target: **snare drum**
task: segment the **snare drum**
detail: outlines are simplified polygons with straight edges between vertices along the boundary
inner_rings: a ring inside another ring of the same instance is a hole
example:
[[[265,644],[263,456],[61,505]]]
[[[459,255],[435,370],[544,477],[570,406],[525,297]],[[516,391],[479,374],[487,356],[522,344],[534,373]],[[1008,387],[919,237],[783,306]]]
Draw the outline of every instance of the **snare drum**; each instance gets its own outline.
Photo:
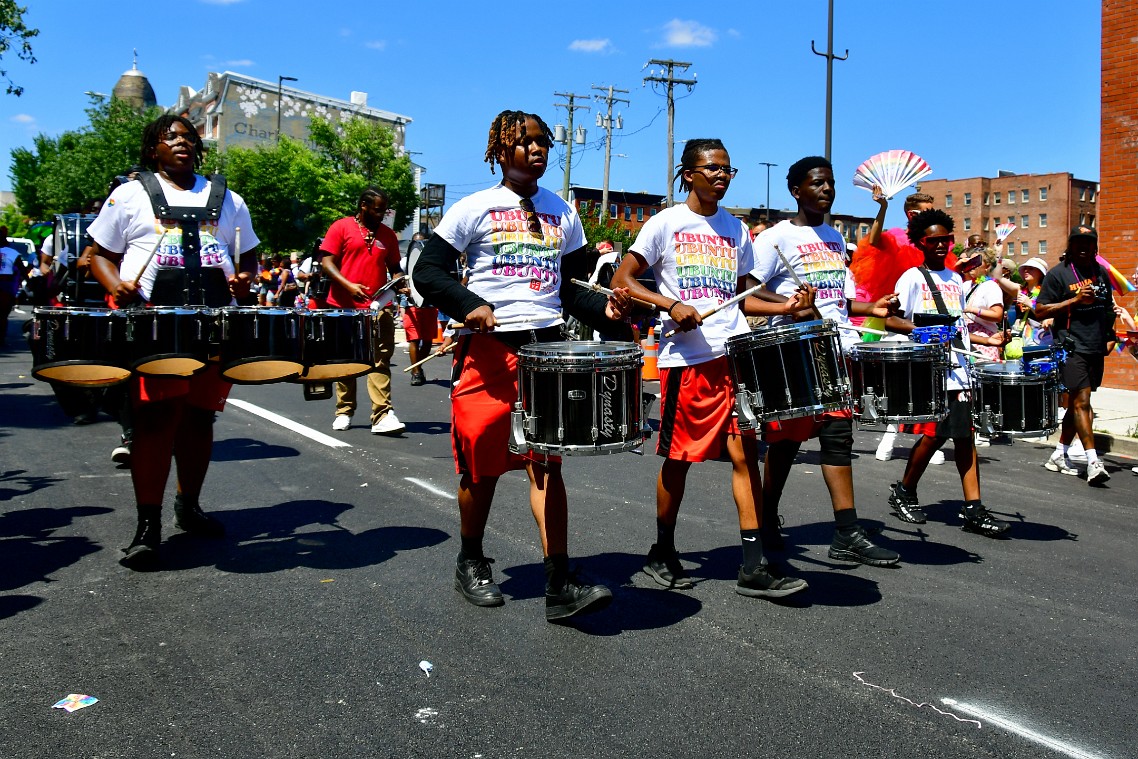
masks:
[[[110,386],[127,380],[131,373],[126,360],[126,315],[121,311],[106,309],[72,308],[40,308],[33,309],[34,319],[30,342],[33,359],[32,375],[40,380],[93,388]]]
[[[850,385],[837,328],[831,320],[807,322],[760,330],[733,336],[726,341],[726,352],[730,372],[737,389],[736,403],[740,429],[754,429],[766,421],[814,416],[827,412],[849,409],[851,404]]]
[[[152,376],[183,377],[192,375],[204,369],[209,356],[210,341],[215,328],[217,312],[211,309],[198,309],[174,307],[156,307],[127,311],[127,341],[130,366],[141,375]]]
[[[940,421],[947,413],[946,375],[949,364],[949,345],[941,342],[925,343],[883,341],[856,344],[851,351],[854,406],[859,422],[863,424],[888,423],[917,423]]]
[[[1015,437],[1047,437],[1061,424],[1058,415],[1059,374],[1057,365],[1053,360],[1027,362],[1013,361],[1003,364],[992,363],[972,366],[973,390],[973,417],[980,433],[988,436],[1000,433]]]
[[[228,381],[240,384],[262,384],[298,378],[304,367],[300,359],[299,318],[296,312],[289,309],[242,307],[219,308],[220,348],[221,375]]]
[[[599,455],[631,450],[642,445],[648,436],[642,418],[641,377],[642,349],[633,343],[576,341],[528,344],[518,349],[519,395],[511,421],[510,451],[520,453],[530,450],[540,453],[562,455]]]
[[[300,312],[301,346],[301,362],[305,366],[301,381],[324,381],[354,378],[367,373],[373,369],[375,364],[372,338],[373,320],[370,310],[340,310],[330,309]]]

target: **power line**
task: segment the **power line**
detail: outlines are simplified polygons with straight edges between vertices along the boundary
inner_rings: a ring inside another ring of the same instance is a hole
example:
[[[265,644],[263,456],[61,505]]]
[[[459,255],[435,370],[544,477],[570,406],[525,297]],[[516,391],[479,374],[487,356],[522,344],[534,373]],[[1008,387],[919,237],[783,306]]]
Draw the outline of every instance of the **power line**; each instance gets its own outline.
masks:
[[[674,85],[681,84],[687,86],[690,94],[696,83],[697,74],[690,79],[677,79],[674,74],[676,69],[686,71],[692,64],[688,62],[682,62],[669,59],[651,59],[644,67],[656,65],[666,67],[666,76],[663,68],[658,72],[651,72],[649,76],[644,78],[644,82],[666,84],[666,90],[668,114],[666,183],[667,191],[667,204],[669,208],[673,203],[673,188],[672,175],[674,164],[674,116],[675,108]]]

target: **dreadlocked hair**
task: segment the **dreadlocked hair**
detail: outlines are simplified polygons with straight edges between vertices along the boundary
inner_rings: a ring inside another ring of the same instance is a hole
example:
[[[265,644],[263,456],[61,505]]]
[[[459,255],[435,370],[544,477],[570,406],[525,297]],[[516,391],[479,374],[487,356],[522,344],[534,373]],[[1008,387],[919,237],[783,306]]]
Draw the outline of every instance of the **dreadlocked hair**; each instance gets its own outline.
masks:
[[[703,153],[719,150],[727,151],[721,140],[713,138],[689,139],[685,144],[680,163],[676,168],[676,172],[672,182],[679,180],[681,192],[691,191],[690,185],[683,177],[684,172],[694,169]]]
[[[953,232],[954,224],[952,217],[942,210],[934,208],[922,211],[914,215],[909,221],[907,229],[907,236],[912,244],[916,245],[921,238],[925,236],[927,229],[933,226],[941,226],[948,232]]]
[[[374,186],[369,186],[362,191],[357,202],[357,211],[361,211],[363,206],[366,201],[372,200],[377,198],[381,198],[385,204],[390,205],[390,195],[385,189]]]
[[[142,166],[149,170],[153,171],[158,169],[157,161],[154,154],[158,144],[166,135],[174,123],[180,123],[188,130],[192,143],[195,170],[200,167],[204,153],[204,144],[193,123],[183,116],[170,114],[164,114],[148,124],[143,131],[141,143],[140,162]]]
[[[536,114],[512,110],[507,110],[497,114],[490,127],[484,161],[490,164],[491,174],[495,173],[494,165],[498,162],[498,156],[500,152],[511,149],[517,145],[526,134],[526,120],[532,118],[537,122],[542,133],[546,139],[548,146],[553,144],[553,134],[551,130],[541,117]]]

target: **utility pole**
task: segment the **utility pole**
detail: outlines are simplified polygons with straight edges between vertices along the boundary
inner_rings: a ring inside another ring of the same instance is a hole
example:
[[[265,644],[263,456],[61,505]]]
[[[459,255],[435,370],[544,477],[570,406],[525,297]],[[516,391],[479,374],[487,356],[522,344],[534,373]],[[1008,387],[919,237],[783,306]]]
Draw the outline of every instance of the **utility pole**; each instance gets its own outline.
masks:
[[[565,108],[568,114],[567,125],[567,133],[565,137],[566,152],[563,185],[563,198],[567,203],[569,199],[572,150],[575,138],[574,131],[574,111],[578,109],[590,110],[589,105],[575,105],[575,99],[589,99],[589,95],[578,95],[571,93],[554,92],[555,96],[567,99],[567,103],[554,103],[554,108]],[[582,131],[582,145],[584,140]]]
[[[759,165],[762,165],[766,167],[766,207],[767,211],[766,218],[769,223],[772,219],[770,201],[770,186],[769,182],[770,178],[770,168],[778,166],[777,164],[768,162],[759,162]]]
[[[817,55],[827,59],[826,102],[825,155],[826,160],[832,160],[831,152],[832,142],[832,94],[833,64],[834,60],[844,61],[848,58],[849,52],[847,48],[844,56],[836,56],[833,52],[833,33],[834,29],[833,20],[834,0],[829,0],[828,9],[828,41],[826,53],[817,52],[813,39],[811,43],[812,51]]]
[[[692,64],[688,62],[682,62],[669,59],[651,59],[644,67],[658,65],[666,67],[666,77],[663,69],[658,73],[653,72],[643,80],[644,84],[648,82],[666,84],[666,93],[668,106],[667,139],[667,165],[666,170],[667,206],[670,207],[673,203],[674,141],[674,85],[679,84],[686,85],[690,93],[697,82],[697,75],[693,75],[691,79],[678,79],[674,77],[675,69],[686,71]]]
[[[612,131],[613,127],[612,108],[614,102],[622,102],[629,105],[631,100],[615,97],[614,93],[621,93],[628,94],[629,90],[617,89],[611,85],[607,87],[592,85],[592,89],[598,90],[606,94],[593,96],[596,100],[606,102],[607,108],[605,117],[598,114],[598,126],[602,126],[606,131],[606,144],[600,222],[603,226],[607,221],[609,210],[608,196],[609,192],[609,183],[612,142]],[[621,124],[617,123],[620,129]]]

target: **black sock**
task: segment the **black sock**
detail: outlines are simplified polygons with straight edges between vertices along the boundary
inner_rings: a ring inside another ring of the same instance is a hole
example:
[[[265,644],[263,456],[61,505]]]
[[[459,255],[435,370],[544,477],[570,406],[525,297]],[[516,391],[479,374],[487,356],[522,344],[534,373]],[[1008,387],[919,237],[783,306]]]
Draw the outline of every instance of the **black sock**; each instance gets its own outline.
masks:
[[[916,497],[916,489],[914,488],[910,490],[904,486],[903,482],[899,481],[896,485],[896,488],[899,494]]]
[[[565,554],[557,554],[544,557],[544,567],[547,580],[546,589],[547,593],[559,593],[564,587],[568,574],[568,556]]]
[[[743,569],[745,573],[750,574],[765,564],[762,547],[762,543],[759,537],[760,530],[756,529],[751,530],[740,530],[741,542],[743,550]]]
[[[658,518],[656,521],[657,531],[657,536],[656,545],[661,551],[670,552],[675,552],[675,547],[674,538],[676,525],[668,525]]]
[[[161,504],[137,504],[136,507],[139,521],[161,521]]]
[[[836,527],[838,532],[844,535],[850,534],[858,526],[856,508],[838,510],[834,511],[834,516]]]
[[[474,537],[460,536],[461,544],[461,548],[459,556],[459,561],[470,559],[479,559],[484,558],[483,549],[483,536],[479,535]]]
[[[197,496],[191,497],[183,493],[177,493],[175,497],[175,507],[180,508],[188,507],[189,508],[193,508],[198,506],[198,500]]]
[[[966,513],[975,513],[983,508],[980,500],[967,500],[964,504],[964,509]]]

